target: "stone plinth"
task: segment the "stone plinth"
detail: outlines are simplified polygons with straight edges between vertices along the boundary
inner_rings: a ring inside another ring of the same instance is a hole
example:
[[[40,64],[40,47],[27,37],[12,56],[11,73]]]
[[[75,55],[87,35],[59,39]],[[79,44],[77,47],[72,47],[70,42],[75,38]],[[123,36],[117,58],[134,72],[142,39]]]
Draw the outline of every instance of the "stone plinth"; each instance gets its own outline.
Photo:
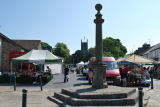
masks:
[[[93,72],[93,76],[94,74],[93,79],[92,88],[95,88],[99,89],[103,88],[107,88],[106,75],[106,64],[105,64],[101,62],[102,63],[98,62],[100,63],[96,62],[95,63],[94,62],[92,66]]]
[[[138,94],[134,88],[125,88],[113,86],[109,86],[109,88],[98,89],[92,88],[89,86],[78,86],[80,87],[76,87],[67,89],[62,89],[61,92],[55,92],[53,98],[52,96],[48,96],[48,98],[49,100],[54,102],[58,104],[63,107],[63,106],[68,107],[79,106],[77,107],[86,106],[96,106],[94,107],[101,106],[123,106],[121,107],[128,106],[134,106],[136,103],[138,99]]]

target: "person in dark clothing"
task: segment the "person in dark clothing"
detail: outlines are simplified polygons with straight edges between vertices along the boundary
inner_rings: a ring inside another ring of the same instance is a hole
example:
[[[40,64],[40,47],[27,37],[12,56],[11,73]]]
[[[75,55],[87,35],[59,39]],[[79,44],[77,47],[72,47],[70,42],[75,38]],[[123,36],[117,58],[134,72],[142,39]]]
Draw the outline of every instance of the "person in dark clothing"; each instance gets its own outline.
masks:
[[[68,82],[69,78],[69,69],[67,65],[64,70],[64,82],[68,81],[66,82]]]
[[[48,75],[51,76],[51,70],[49,66],[47,66],[47,70],[46,70]]]

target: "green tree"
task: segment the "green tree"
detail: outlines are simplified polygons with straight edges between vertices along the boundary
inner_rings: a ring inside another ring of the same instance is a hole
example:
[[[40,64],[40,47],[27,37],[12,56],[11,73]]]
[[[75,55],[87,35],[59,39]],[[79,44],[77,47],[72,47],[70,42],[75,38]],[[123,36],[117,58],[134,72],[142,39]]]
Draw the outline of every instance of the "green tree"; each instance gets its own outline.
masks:
[[[72,63],[72,56],[70,55],[66,57],[65,58],[65,63],[70,64]]]
[[[108,57],[115,57],[116,59],[120,57],[123,57],[127,52],[127,50],[125,46],[123,46],[119,39],[114,39],[110,37],[103,39],[103,56]],[[88,51],[88,53],[85,58],[85,61],[87,61],[92,57],[96,56],[96,52],[95,48],[90,48]]]
[[[41,42],[41,44],[42,48],[49,47],[51,47],[48,43],[44,42]]]
[[[108,38],[103,39],[103,55],[106,56],[112,56],[116,58],[116,59],[120,57],[123,57],[127,52],[127,50],[125,46],[123,46],[119,39],[113,39],[112,37],[108,37]]]
[[[75,64],[81,62],[79,61],[84,61],[84,54],[81,50],[77,50],[72,56],[73,59],[74,57],[74,62]]]
[[[95,48],[89,48],[88,51],[87,55],[85,56],[84,61],[85,62],[89,61],[90,58],[95,56],[96,55]]]
[[[64,62],[67,63],[69,63],[70,57],[70,51],[67,46],[66,44],[62,43],[58,43],[54,46],[56,47],[53,49],[53,54],[55,54],[56,55],[64,58]]]

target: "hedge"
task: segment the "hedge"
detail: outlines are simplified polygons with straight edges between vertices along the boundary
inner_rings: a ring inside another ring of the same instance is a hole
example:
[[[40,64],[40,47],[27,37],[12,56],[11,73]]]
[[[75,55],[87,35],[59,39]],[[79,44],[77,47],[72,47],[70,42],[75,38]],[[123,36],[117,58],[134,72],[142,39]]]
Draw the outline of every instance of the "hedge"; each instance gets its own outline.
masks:
[[[28,84],[32,84],[35,80],[36,82],[36,78],[34,77],[26,76],[22,76],[24,77],[17,77],[16,79],[16,83],[21,83]],[[8,83],[12,82],[13,84],[14,80],[14,77],[13,77],[6,75],[1,75],[0,78],[0,83]],[[49,82],[52,78],[51,76],[49,77],[42,77],[42,82],[45,83]]]

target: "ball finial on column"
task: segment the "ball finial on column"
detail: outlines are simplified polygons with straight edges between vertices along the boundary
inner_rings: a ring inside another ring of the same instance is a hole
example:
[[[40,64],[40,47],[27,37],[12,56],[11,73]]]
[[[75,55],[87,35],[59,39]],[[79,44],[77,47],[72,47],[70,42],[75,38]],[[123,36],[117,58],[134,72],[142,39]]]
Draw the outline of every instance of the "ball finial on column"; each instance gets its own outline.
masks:
[[[95,8],[98,12],[99,14],[101,9],[102,9],[102,5],[100,4],[96,4]]]
[[[97,14],[95,15],[96,17],[97,18],[93,21],[96,23],[103,23],[104,21],[104,19],[102,19],[102,14],[100,12],[101,8],[102,10],[102,5],[100,4],[96,4],[95,7],[96,11],[97,9]]]

